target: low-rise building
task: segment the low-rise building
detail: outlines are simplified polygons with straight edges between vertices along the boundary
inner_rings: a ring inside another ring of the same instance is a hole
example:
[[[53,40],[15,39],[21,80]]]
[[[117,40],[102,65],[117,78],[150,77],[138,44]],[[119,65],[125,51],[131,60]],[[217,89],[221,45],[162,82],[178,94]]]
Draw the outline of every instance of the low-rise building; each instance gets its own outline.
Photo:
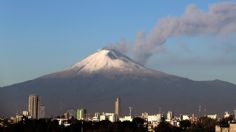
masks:
[[[234,123],[230,123],[228,127],[222,126],[224,127],[217,125],[215,127],[215,132],[236,132],[236,124]]]
[[[216,118],[217,120],[217,114],[213,114],[211,115],[207,115],[207,117],[215,120]]]
[[[70,126],[71,125],[68,121],[68,119],[62,118],[58,118],[54,119],[57,120],[59,125]]]
[[[128,121],[132,122],[133,118],[130,116],[123,116],[125,117],[121,117],[118,119],[122,122],[124,121]]]
[[[114,113],[102,113],[100,116],[100,121],[104,120],[108,120],[112,122],[115,122],[117,117],[116,118],[116,114]]]
[[[190,119],[189,115],[181,115],[181,120],[190,120]]]

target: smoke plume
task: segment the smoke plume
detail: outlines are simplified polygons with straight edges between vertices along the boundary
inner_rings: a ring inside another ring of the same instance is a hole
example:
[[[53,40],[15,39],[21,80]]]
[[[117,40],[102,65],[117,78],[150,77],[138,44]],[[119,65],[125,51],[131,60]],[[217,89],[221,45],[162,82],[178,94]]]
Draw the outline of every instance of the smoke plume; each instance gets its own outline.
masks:
[[[130,44],[129,45],[127,41],[123,39],[123,40],[118,41],[120,42],[114,43],[116,44],[110,43],[107,47],[107,48],[111,48],[119,51],[125,54],[129,51],[127,50],[131,48],[127,46],[131,45]]]
[[[223,3],[218,3],[210,5],[207,11],[203,11],[194,5],[189,5],[186,10],[182,16],[174,17],[169,17],[161,19],[153,29],[151,32],[146,35],[142,32],[138,33],[137,38],[133,45],[134,46],[132,51],[134,55],[135,60],[140,63],[144,65],[153,54],[158,53],[160,46],[164,44],[170,37],[177,36],[183,36],[181,35],[190,36],[208,35],[223,36],[232,33],[236,33],[236,3],[232,2],[221,2]]]

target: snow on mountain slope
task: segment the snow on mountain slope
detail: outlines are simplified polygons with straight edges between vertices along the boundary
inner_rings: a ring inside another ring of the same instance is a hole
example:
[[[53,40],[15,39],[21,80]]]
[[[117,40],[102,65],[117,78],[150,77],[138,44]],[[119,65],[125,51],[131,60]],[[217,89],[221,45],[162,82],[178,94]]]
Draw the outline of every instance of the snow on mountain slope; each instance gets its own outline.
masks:
[[[146,68],[134,62],[126,56],[123,55],[119,52],[112,49],[109,49],[106,48],[102,49],[89,56],[80,62],[72,66],[72,69],[74,69],[78,70],[82,72],[89,72],[89,73],[101,70],[108,70],[112,69],[112,70],[116,69],[120,71],[129,71],[133,72],[135,71],[146,70]]]
[[[109,77],[110,75],[125,74],[143,76],[155,76],[157,77],[170,76],[170,75],[163,72],[158,71],[147,68],[133,61],[133,60],[119,52],[113,49],[105,48],[103,48],[92,54],[81,61],[73,65],[67,69],[63,71],[51,74],[42,77],[51,77],[55,78],[62,77],[69,77],[88,74],[86,75],[99,74],[107,74]]]

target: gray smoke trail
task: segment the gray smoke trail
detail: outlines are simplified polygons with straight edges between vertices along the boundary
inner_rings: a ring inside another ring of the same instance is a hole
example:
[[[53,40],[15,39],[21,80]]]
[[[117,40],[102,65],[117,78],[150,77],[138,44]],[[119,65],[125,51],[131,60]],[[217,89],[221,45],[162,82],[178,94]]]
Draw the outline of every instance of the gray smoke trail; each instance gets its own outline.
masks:
[[[205,12],[193,5],[188,6],[185,12],[182,16],[176,17],[170,17],[161,19],[154,28],[147,36],[143,32],[138,33],[137,39],[134,44],[134,51],[133,49],[135,60],[140,63],[144,65],[151,56],[159,51],[159,47],[166,42],[168,38],[175,36],[188,35],[186,36],[209,35],[219,35],[219,36],[228,34],[236,32],[236,3],[232,2],[225,2],[221,3],[218,3],[210,5],[207,12]]]

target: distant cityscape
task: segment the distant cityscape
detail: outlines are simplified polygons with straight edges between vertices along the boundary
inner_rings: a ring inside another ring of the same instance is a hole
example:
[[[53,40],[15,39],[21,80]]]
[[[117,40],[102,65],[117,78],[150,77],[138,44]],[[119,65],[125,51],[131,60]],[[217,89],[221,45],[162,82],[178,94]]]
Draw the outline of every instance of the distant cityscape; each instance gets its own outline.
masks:
[[[46,117],[46,107],[41,103],[39,95],[34,94],[30,94],[28,101],[28,110],[25,110],[10,117],[1,117],[0,127],[5,128],[9,127],[9,124],[16,124],[26,120],[33,120],[50,119],[57,122],[59,126],[69,127],[74,123],[70,121],[73,120],[88,122],[95,122],[108,121],[112,123],[119,122],[132,122],[136,117],[141,119],[146,123],[142,124],[147,128],[147,131],[154,131],[163,121],[169,124],[174,127],[180,128],[184,125],[180,124],[184,121],[187,121],[192,124],[198,123],[203,117],[210,120],[215,121],[214,132],[236,132],[236,110],[233,110],[233,114],[227,111],[223,113],[223,118],[216,114],[210,114],[201,116],[197,116],[194,114],[190,115],[186,114],[174,115],[172,111],[168,111],[165,113],[150,114],[146,112],[144,112],[137,116],[132,114],[132,107],[129,107],[129,115],[123,115],[121,110],[122,102],[118,96],[114,101],[114,112],[96,112],[92,114],[87,113],[87,108],[70,109],[66,111],[60,115],[53,117]]]

